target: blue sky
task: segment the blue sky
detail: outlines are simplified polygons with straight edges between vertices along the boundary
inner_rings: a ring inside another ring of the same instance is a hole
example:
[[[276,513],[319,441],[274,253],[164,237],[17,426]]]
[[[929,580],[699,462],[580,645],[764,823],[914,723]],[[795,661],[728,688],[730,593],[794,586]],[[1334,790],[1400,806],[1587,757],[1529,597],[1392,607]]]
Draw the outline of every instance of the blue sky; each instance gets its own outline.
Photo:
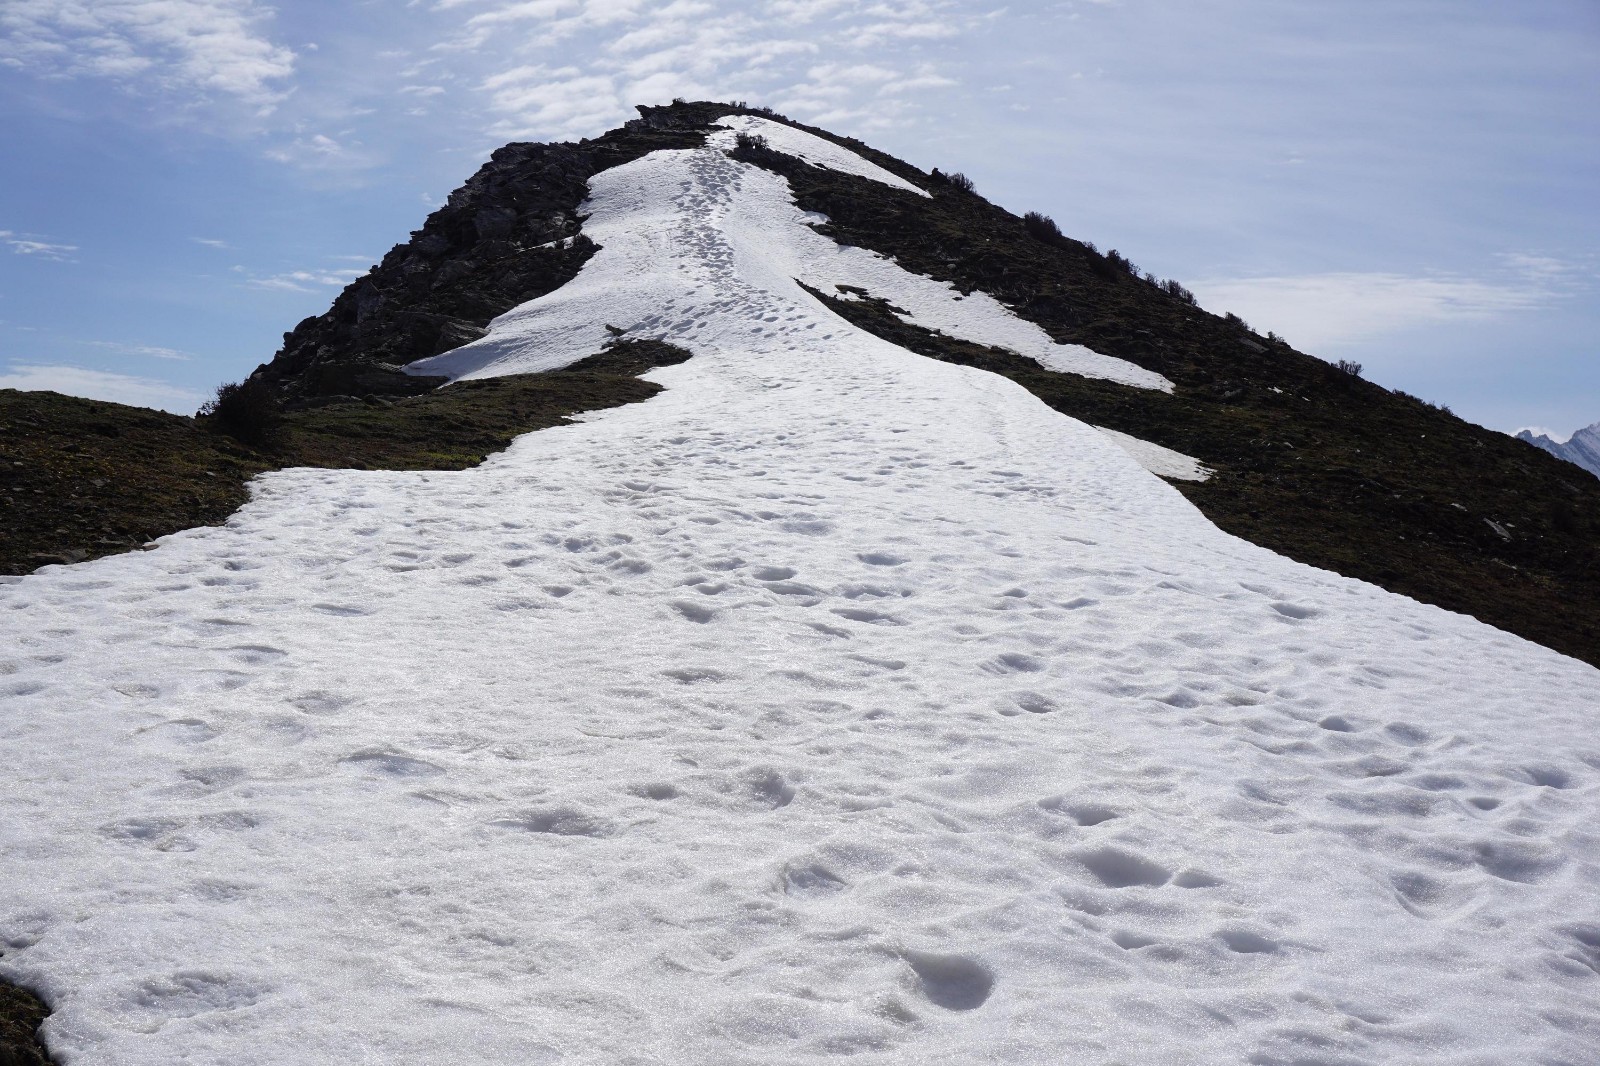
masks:
[[[632,104],[686,98],[745,99],[865,140],[923,167],[965,171],[994,202],[1051,214],[1066,231],[1191,286],[1211,310],[1230,310],[1314,354],[1363,362],[1369,379],[1416,393],[1497,430],[1534,426],[1561,435],[1600,419],[1600,4],[1586,0],[1093,0],[1001,5],[948,0],[324,0],[5,0],[0,18],[0,387],[43,387],[190,412],[216,386],[271,358],[282,336],[410,231],[501,142],[592,136],[627,119]]]

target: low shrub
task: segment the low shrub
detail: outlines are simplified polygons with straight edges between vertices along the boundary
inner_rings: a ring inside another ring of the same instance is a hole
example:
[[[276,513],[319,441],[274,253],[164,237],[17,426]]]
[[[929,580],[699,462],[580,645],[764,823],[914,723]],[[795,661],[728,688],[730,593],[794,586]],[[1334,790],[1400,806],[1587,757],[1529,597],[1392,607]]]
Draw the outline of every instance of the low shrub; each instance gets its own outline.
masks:
[[[207,427],[247,444],[270,447],[281,439],[284,421],[281,399],[274,388],[264,379],[251,378],[239,383],[227,383],[218,387],[215,397],[202,405],[197,414]]]
[[[1028,211],[1024,217],[1024,225],[1027,232],[1033,237],[1046,243],[1057,244],[1062,241],[1063,235],[1056,222],[1048,216],[1036,211]]]
[[[936,169],[933,173],[933,177],[942,181],[960,192],[971,193],[975,191],[975,185],[973,181],[961,172],[953,172],[946,174],[941,173]]]
[[[1187,304],[1194,305],[1198,302],[1193,292],[1174,279],[1169,279],[1160,283],[1160,288],[1169,295]]]

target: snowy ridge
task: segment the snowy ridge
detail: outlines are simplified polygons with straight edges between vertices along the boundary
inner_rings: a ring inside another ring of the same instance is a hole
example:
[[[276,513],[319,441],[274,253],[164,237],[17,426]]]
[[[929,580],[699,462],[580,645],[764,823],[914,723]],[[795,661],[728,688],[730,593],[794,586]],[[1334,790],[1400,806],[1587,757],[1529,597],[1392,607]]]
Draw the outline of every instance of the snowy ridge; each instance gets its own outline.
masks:
[[[72,1066],[193,1062],[574,1063],[1422,1063],[1584,1062],[1600,1042],[1600,837],[1600,671],[1464,618],[1291,562],[1222,533],[1099,431],[1054,413],[1009,380],[913,355],[844,325],[795,288],[783,257],[751,254],[773,178],[708,151],[653,154],[596,179],[596,217],[632,215],[663,266],[642,275],[619,228],[577,281],[507,323],[461,374],[595,350],[602,324],[654,323],[697,355],[650,375],[669,387],[657,398],[526,437],[479,468],[453,473],[292,470],[268,475],[229,525],[167,537],[158,548],[3,583],[0,851],[7,856],[0,971],[42,990],[55,1008],[45,1035]]]
[[[1600,478],[1600,422],[1574,432],[1566,441],[1557,441],[1545,434],[1536,435],[1526,428],[1515,435],[1520,439],[1526,441],[1558,457],[1574,464]]]
[[[1019,318],[986,293],[964,296],[948,284],[907,272],[892,261],[861,248],[843,247],[808,228],[819,219],[797,209],[783,178],[726,157],[734,132],[712,133],[704,150],[658,151],[630,165],[601,173],[592,180],[585,232],[602,247],[572,283],[494,319],[487,337],[409,366],[410,372],[462,379],[552,370],[592,354],[610,339],[608,324],[642,337],[666,339],[698,351],[704,346],[738,344],[759,352],[779,333],[810,342],[857,332],[820,306],[797,282],[831,290],[838,284],[857,286],[904,309],[908,319],[966,341],[1008,348],[1054,370],[1170,392],[1173,386],[1163,376],[1079,345],[1058,345],[1040,327]],[[863,168],[879,169],[832,143],[791,128],[790,134],[854,157]]]

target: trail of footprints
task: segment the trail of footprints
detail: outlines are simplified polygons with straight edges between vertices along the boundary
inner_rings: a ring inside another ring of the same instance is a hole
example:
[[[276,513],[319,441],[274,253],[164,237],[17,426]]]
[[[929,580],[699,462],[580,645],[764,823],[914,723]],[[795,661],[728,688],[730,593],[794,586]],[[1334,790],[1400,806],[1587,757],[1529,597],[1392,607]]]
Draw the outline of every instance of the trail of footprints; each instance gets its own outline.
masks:
[[[1219,840],[1245,849],[1322,834],[1365,863],[1391,905],[1416,921],[1446,925],[1567,872],[1558,836],[1595,792],[1600,757],[1497,762],[1475,739],[1413,724],[1403,700],[1425,682],[1335,630],[1334,592],[1314,607],[1272,585],[1183,576],[1158,556],[1131,562],[1102,545],[1094,492],[1022,464],[997,417],[991,444],[954,457],[927,425],[897,425],[885,370],[838,360],[828,385],[845,400],[799,419],[733,429],[738,404],[653,423],[634,412],[630,431],[566,454],[554,444],[455,475],[288,472],[261,479],[258,506],[228,526],[152,554],[164,573],[140,584],[54,573],[26,589],[0,584],[0,604],[23,637],[0,662],[0,691],[64,727],[74,698],[127,721],[129,750],[158,753],[166,775],[129,791],[128,810],[95,829],[106,846],[159,858],[290,833],[249,799],[300,786],[415,799],[419,838],[511,840],[570,863],[613,861],[646,844],[689,848],[683,868],[639,864],[645,884],[571,904],[573,922],[618,909],[651,916],[671,894],[681,934],[664,952],[673,969],[735,975],[761,961],[811,951],[837,974],[869,974],[852,1006],[895,1039],[932,1018],[1011,1009],[1000,929],[1060,949],[1060,966],[1086,999],[1138,977],[1174,989],[1246,990],[1213,1008],[1224,1028],[1250,1012],[1251,982],[1340,947],[1304,934],[1296,914],[1259,898]],[[685,266],[714,298],[665,302],[641,327],[693,340],[735,318],[774,353],[804,353],[833,332],[812,313],[742,279],[728,238],[707,220],[679,232]],[[379,669],[418,647],[476,636],[524,657],[504,676],[588,676],[589,688],[535,689],[522,708],[493,705],[498,677],[453,677],[444,651],[413,675]],[[179,973],[138,985],[151,1016],[239,1009],[272,993],[241,974]],[[1600,976],[1600,921],[1576,914],[1537,932],[1547,965],[1575,982]],[[104,694],[93,690],[75,617],[92,618],[104,647],[153,641],[159,664],[116,661]],[[715,220],[738,169],[708,154],[680,192],[691,219]],[[1364,1062],[1357,1037],[1316,1030],[1331,1051],[1319,1059],[1261,1050],[1252,1062]],[[365,640],[372,662],[327,678],[320,642]],[[384,687],[410,682],[427,705],[414,721],[388,718]],[[256,890],[209,874],[193,881],[195,897],[221,905]],[[696,930],[709,899],[737,904],[739,932]],[[566,759],[631,766],[624,779],[559,773]],[[514,939],[484,935],[471,965],[517,950]],[[1321,1011],[1355,1032],[1377,1025],[1352,1006]],[[965,493],[995,512],[951,517],[943,503]],[[615,632],[589,621],[620,601],[634,606]],[[1016,522],[1046,507],[1050,533]],[[1409,638],[1424,646],[1434,633],[1413,622]]]

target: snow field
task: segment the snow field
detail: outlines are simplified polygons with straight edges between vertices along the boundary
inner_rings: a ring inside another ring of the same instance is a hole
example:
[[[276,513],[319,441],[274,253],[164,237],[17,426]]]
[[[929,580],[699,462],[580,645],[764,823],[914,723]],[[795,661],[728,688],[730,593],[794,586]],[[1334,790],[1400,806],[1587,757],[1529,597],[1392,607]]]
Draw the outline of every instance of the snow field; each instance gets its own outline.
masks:
[[[654,154],[596,179],[594,217],[615,229],[575,283],[502,319],[472,375],[527,364],[540,344],[592,353],[603,322],[672,331],[697,357],[654,373],[661,396],[524,438],[477,469],[451,473],[290,470],[258,478],[255,500],[224,527],[166,537],[157,550],[44,571],[0,586],[8,647],[0,657],[1,843],[9,878],[0,895],[1,972],[41,989],[56,1009],[46,1035],[70,1063],[585,1063],[1582,1063],[1600,1043],[1600,918],[1596,913],[1600,672],[1482,625],[1276,556],[1225,535],[1105,437],[995,376],[919,358],[846,326],[800,292],[756,221],[777,180],[708,151]]]

